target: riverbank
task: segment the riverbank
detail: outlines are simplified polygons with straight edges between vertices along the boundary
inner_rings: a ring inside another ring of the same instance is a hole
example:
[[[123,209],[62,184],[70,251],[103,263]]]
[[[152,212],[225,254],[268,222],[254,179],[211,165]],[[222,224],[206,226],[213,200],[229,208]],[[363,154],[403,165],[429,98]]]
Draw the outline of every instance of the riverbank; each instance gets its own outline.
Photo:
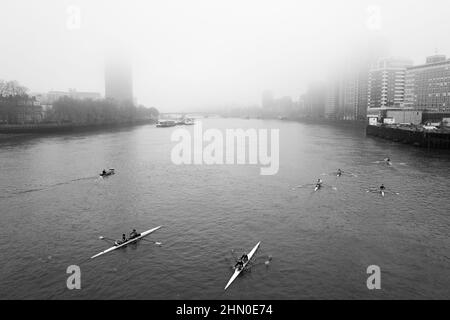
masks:
[[[366,121],[350,120],[339,120],[323,119],[301,118],[294,118],[291,120],[296,121],[302,123],[309,124],[326,125],[330,126],[343,127],[347,127],[364,129],[366,125]]]
[[[364,130],[367,124],[367,121],[355,120],[340,120],[320,118],[321,119],[305,117],[285,116],[286,117],[264,116],[255,117],[247,116],[249,117],[236,116],[236,118],[252,119],[271,120],[287,121],[296,122],[307,124],[318,125],[325,125],[337,127],[358,128]],[[226,117],[222,115],[222,117],[227,118],[231,117]]]
[[[432,149],[450,149],[450,131],[444,131],[436,132],[423,130],[419,130],[415,128],[406,128],[386,126],[374,126],[368,125],[366,128],[366,135],[373,136],[402,143],[414,145],[414,146]]]
[[[0,133],[0,142],[5,140],[9,140],[13,138],[19,138],[23,136],[27,136],[27,134],[6,134]]]
[[[81,124],[65,123],[61,124],[55,123],[28,124],[20,125],[0,125],[0,133],[4,138],[22,134],[38,134],[61,133],[68,133],[90,131],[134,126],[151,124],[155,124],[157,121],[150,119],[147,120],[131,121],[116,123],[90,124]]]

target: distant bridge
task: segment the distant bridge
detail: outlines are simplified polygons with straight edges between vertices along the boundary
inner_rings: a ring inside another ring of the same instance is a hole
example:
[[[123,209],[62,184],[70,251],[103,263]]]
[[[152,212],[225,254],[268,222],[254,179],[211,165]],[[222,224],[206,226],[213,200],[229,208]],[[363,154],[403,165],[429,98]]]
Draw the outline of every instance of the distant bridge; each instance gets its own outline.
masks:
[[[160,119],[171,119],[190,118],[203,118],[216,117],[220,116],[218,114],[203,112],[187,112],[179,113],[173,112],[175,113],[160,113],[159,116]]]

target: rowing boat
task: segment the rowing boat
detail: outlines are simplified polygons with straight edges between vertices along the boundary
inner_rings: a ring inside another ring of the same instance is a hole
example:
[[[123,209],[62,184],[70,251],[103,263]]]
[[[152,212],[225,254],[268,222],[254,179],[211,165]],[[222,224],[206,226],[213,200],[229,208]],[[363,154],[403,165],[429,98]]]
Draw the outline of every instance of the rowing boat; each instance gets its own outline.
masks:
[[[115,250],[126,246],[132,243],[136,242],[141,239],[147,236],[161,228],[163,226],[160,226],[144,232],[139,235],[138,237],[131,239],[124,243],[110,248],[91,257],[91,259],[93,259]]]
[[[224,290],[226,290],[233,282],[245,268],[248,264],[259,247],[261,242],[259,242],[256,245],[250,252],[247,256],[248,256],[248,258],[247,262],[244,263],[242,268],[240,269],[235,269],[235,271],[232,277],[231,277]]]
[[[110,169],[104,173],[101,173],[100,176],[102,177],[106,177],[112,175],[116,174],[115,173],[115,169]]]

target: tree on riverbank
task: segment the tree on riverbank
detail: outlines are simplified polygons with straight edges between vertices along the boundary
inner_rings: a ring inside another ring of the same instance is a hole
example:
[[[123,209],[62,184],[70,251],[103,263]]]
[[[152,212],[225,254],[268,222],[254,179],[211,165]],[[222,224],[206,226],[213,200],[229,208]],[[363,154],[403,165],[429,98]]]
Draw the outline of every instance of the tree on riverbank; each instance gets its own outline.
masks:
[[[0,80],[0,123],[5,124],[13,124],[36,123],[43,121],[57,123],[70,123],[83,125],[100,124],[111,124],[153,120],[154,121],[158,120],[159,113],[156,108],[147,108],[141,105],[137,106],[130,102],[119,102],[109,99],[101,99],[97,100],[87,99],[80,100],[65,96],[56,101],[44,112],[43,108],[35,98],[28,95],[28,89],[20,84],[16,81],[8,81]]]
[[[9,81],[1,80],[0,78],[0,98],[1,100],[14,97],[28,97],[27,93],[29,89],[21,85],[16,81]]]
[[[43,116],[42,107],[37,104],[35,97],[31,97],[27,94],[28,90],[27,88],[21,85],[16,81],[8,81],[0,80],[0,123],[5,124],[35,123],[41,121]]]
[[[159,114],[158,110],[154,108],[147,108],[143,106],[136,107],[131,103],[117,103],[116,101],[108,99],[94,100],[84,99],[86,100],[79,100],[68,97],[63,97],[56,101],[51,108],[47,111],[46,120],[53,122],[68,122],[78,124],[99,124],[120,123],[144,120],[156,120]]]

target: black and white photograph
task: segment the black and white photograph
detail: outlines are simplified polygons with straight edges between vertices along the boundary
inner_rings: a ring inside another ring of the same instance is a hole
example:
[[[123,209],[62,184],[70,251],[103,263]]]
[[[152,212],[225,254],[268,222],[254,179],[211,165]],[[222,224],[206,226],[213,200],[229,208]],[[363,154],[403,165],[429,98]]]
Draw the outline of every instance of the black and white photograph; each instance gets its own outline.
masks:
[[[450,2],[446,0],[149,0],[2,0],[0,4],[0,300],[69,300],[174,301],[163,312],[181,319],[271,317],[281,311],[276,301],[347,300],[450,300]]]

